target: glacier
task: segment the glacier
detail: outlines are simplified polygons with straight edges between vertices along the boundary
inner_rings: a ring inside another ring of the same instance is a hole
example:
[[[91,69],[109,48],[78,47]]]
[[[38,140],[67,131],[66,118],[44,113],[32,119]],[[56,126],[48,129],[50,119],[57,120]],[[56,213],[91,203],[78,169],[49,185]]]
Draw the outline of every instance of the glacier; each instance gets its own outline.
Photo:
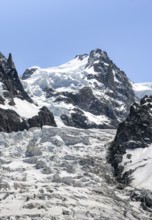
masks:
[[[125,219],[132,220],[138,219],[145,220],[150,218],[150,214],[140,208],[140,203],[130,199],[130,195],[133,189],[129,187],[125,189],[119,189],[119,185],[114,179],[111,166],[107,163],[106,156],[109,143],[113,140],[116,130],[96,129],[81,129],[66,127],[57,128],[49,126],[43,126],[43,128],[32,128],[27,131],[7,133],[0,133],[0,156],[1,164],[0,168],[1,172],[0,185],[0,220],[6,220],[10,219],[15,220],[38,220],[42,219],[49,220],[73,219],[78,220],[87,219],[108,219],[121,220]]]

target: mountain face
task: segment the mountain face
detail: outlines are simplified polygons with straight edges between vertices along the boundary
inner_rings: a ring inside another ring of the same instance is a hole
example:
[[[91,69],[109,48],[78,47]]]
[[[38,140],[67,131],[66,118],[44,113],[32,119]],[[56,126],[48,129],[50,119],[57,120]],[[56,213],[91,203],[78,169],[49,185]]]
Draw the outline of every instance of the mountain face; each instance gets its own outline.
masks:
[[[22,80],[25,89],[30,97],[37,103],[42,106],[45,105],[52,111],[58,121],[61,120],[65,125],[80,128],[116,128],[121,121],[126,117],[130,106],[134,102],[135,96],[132,87],[124,72],[119,69],[109,58],[106,52],[99,49],[95,49],[88,54],[79,55],[67,63],[58,67],[43,69],[36,67],[27,69],[23,75]]]
[[[152,208],[152,174],[151,170],[152,162],[152,106],[152,96],[146,96],[141,99],[140,103],[134,103],[130,109],[130,113],[125,121],[118,126],[117,133],[113,142],[110,148],[110,155],[109,160],[113,166],[117,180],[121,182],[126,185],[131,184],[134,188],[138,189],[133,195],[137,200],[142,202],[143,207]]]
[[[107,54],[99,49],[95,49],[88,54],[79,55],[67,63],[58,67],[45,69],[35,67],[27,69],[23,75],[23,87],[18,76],[11,54],[6,58],[0,53],[0,127],[0,136],[0,220],[57,220],[66,219],[81,220],[96,219],[131,220],[151,220],[152,200],[152,183],[151,166],[152,138],[152,97],[145,96],[140,103],[133,104],[128,115],[130,105],[134,102],[135,96],[131,85],[126,76],[109,58]],[[114,174],[111,166],[107,161],[107,157],[114,168]],[[116,128],[118,125],[118,130],[114,129],[100,129],[103,128]],[[83,128],[101,128],[99,129],[81,129]],[[140,203],[145,210],[141,209]],[[56,123],[53,115],[55,115]]]
[[[0,127],[0,131],[4,131],[8,132],[17,131],[21,130],[28,129],[31,127],[37,126],[39,127],[46,124],[55,126],[56,125],[52,113],[45,107],[41,108],[35,105],[34,104],[32,100],[25,91],[21,83],[13,61],[12,59],[12,55],[10,53],[8,59],[1,53],[0,54],[0,122],[1,120]]]

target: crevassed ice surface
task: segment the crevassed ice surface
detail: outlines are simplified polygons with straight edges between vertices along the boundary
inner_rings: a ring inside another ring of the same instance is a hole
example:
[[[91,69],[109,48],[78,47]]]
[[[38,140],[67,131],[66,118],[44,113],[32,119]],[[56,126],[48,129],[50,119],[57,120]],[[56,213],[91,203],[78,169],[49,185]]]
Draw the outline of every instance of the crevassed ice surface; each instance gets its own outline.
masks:
[[[41,129],[33,128],[28,131],[8,133],[0,133],[0,158],[1,162],[0,171],[0,219],[5,220],[11,219],[16,220],[38,220],[43,219],[47,220],[70,219],[80,220],[97,219],[130,220],[139,219],[143,220],[150,219],[150,215],[143,210],[138,202],[134,202],[130,200],[129,189],[121,190],[117,189],[116,184],[113,178],[111,166],[106,162],[106,154],[109,142],[113,140],[116,130],[100,130],[94,129],[86,130],[67,127],[63,128],[57,128],[45,126]]]

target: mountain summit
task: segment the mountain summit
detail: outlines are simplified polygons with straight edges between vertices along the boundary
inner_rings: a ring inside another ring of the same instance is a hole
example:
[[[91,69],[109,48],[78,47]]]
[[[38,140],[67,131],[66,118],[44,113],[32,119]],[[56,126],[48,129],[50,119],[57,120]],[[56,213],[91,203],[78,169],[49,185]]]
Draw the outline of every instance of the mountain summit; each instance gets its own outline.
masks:
[[[108,56],[107,53],[100,49],[96,49],[87,54],[77,55],[74,59],[60,66],[44,69],[37,67],[32,67],[26,70],[22,77],[22,81],[25,89],[33,100],[40,105],[45,105],[52,111],[56,118],[61,119],[64,124],[70,126],[81,128],[115,128],[127,115],[130,105],[134,102],[135,96],[131,85],[125,73],[118,68]]]

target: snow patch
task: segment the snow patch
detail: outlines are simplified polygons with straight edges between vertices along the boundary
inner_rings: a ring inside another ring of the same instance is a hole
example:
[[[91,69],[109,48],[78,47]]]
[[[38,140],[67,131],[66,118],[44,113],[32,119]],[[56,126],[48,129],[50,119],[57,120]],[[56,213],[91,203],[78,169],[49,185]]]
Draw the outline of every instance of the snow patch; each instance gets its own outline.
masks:
[[[9,105],[8,102],[7,98],[5,101],[5,105],[0,104],[0,108],[7,110],[7,109],[14,110],[17,114],[23,118],[26,118],[27,119],[32,117],[39,114],[37,113],[40,111],[39,107],[38,107],[32,103],[27,102],[29,101],[18,99],[20,98],[14,98],[15,106]]]

